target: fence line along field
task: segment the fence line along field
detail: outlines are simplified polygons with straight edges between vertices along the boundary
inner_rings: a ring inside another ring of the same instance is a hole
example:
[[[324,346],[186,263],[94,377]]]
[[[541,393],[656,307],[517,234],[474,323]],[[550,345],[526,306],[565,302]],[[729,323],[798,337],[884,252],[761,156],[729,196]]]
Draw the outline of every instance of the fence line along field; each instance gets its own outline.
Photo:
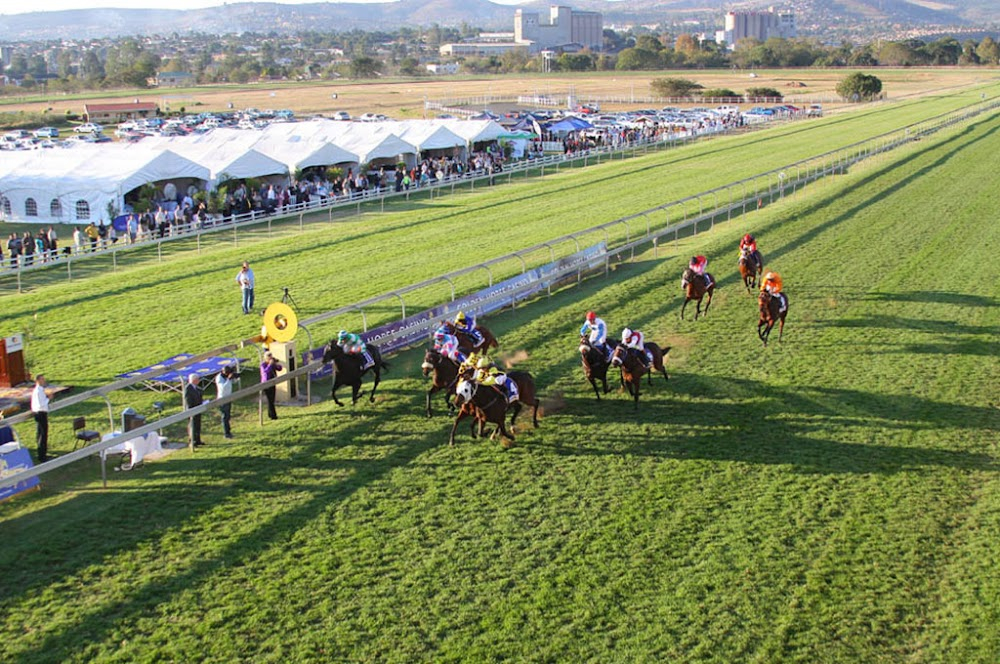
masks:
[[[36,98],[0,97],[0,109],[6,112],[19,111],[63,115],[67,112],[82,113],[84,103],[113,102],[137,97],[156,99],[176,112],[183,106],[187,112],[222,111],[228,108],[287,108],[301,114],[324,113],[345,110],[354,115],[370,112],[386,114],[398,119],[423,116],[423,101],[489,96],[547,95],[564,97],[571,91],[579,98],[591,96],[617,96],[627,98],[651,97],[650,82],[656,78],[673,77],[694,80],[708,89],[728,88],[740,93],[751,87],[774,87],[790,98],[815,98],[831,102],[836,99],[835,87],[848,70],[807,68],[774,70],[745,71],[685,70],[654,72],[603,72],[543,74],[522,74],[503,76],[365,81],[361,80],[314,83],[291,82],[242,85],[210,85],[184,89],[103,91],[76,95],[50,95]],[[995,79],[979,68],[936,68],[877,69],[876,74],[881,79],[890,98],[899,99],[951,93],[956,90]]]
[[[514,450],[462,437],[452,450],[445,445],[450,419],[425,417],[419,350],[396,357],[376,403],[341,410],[328,401],[304,410],[283,409],[279,420],[260,430],[242,412],[232,442],[208,426],[208,446],[115,478],[112,491],[100,492],[85,470],[53,480],[54,490],[0,505],[0,657],[5,661],[438,661],[990,661],[1000,647],[997,409],[1000,272],[994,171],[981,168],[1000,147],[995,115],[934,135],[659,253],[489,320],[505,356],[534,375],[546,408],[537,430],[522,424]],[[392,222],[334,226],[323,269],[307,247],[322,236],[296,235],[287,246],[252,245],[249,259],[273,262],[275,290],[299,269],[319,302],[325,289],[354,293],[381,287],[377,272],[409,276],[448,269],[442,251],[479,256],[486,237],[500,252],[528,244],[488,214],[513,194],[525,214],[564,195],[582,198],[598,211],[647,194],[650,172],[677,177],[756,159],[762,143],[712,143],[672,155],[669,169],[658,154],[618,163],[622,176],[589,182],[589,168],[537,182],[538,198],[514,188],[436,201],[439,208],[402,214],[411,236]],[[88,381],[88,374],[51,340],[76,333],[76,356],[92,364],[94,381],[143,344],[159,354],[236,330],[200,309],[219,309],[228,298],[209,260],[232,261],[243,251],[227,248],[194,257],[4,299],[21,318],[39,312],[36,348],[50,342],[53,367]],[[645,387],[637,413],[626,396],[612,392],[599,406],[582,374],[577,347],[579,324],[592,308],[617,332],[626,325],[669,347],[671,380]],[[756,336],[757,304],[738,284],[736,245],[744,232],[755,232],[769,269],[780,271],[793,304],[783,341],[764,350]],[[706,254],[719,285],[711,312],[698,323],[678,320],[682,264],[695,253]],[[85,321],[45,319],[50,307],[110,308],[110,291],[135,318],[146,316],[146,325],[113,333],[89,312]],[[553,235],[572,223],[548,207],[540,214]]]

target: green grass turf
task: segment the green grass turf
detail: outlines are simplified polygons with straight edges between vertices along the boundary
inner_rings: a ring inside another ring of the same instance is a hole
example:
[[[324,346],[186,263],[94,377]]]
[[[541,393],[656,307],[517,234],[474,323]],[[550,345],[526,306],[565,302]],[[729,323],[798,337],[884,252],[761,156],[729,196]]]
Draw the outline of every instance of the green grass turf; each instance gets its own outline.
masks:
[[[424,419],[418,351],[397,357],[376,404],[341,410],[331,403],[291,411],[262,430],[250,425],[249,407],[239,406],[238,440],[225,443],[210,424],[209,445],[193,457],[185,452],[113,480],[112,491],[102,492],[81,467],[54,480],[60,489],[1,505],[0,656],[6,661],[416,661],[992,661],[999,647],[997,574],[998,288],[997,177],[983,166],[997,152],[1000,120],[990,119],[925,140],[705,234],[683,239],[670,258],[645,256],[603,277],[491,319],[507,354],[535,374],[546,406],[539,430],[522,423],[516,449],[466,439],[447,449],[448,418]],[[233,337],[228,311],[194,316],[193,308],[220,309],[236,297],[223,286],[209,285],[199,300],[173,263],[73,285],[89,333],[119,327],[116,342],[81,343],[75,361],[53,343],[52,366],[95,383],[115,364],[139,358],[143,342],[160,355]],[[616,330],[627,324],[670,346],[672,379],[645,389],[637,414],[619,393],[597,406],[574,349],[582,311],[598,309]],[[745,230],[756,232],[769,267],[783,272],[791,304],[785,342],[763,351],[754,331],[757,307],[738,287],[734,246]],[[678,278],[684,256],[703,251],[722,286],[705,320],[679,322]],[[371,270],[338,291],[358,300],[396,277],[438,272],[448,253],[427,254],[431,243],[392,250],[392,275]],[[98,320],[95,289],[112,287],[115,278],[123,281],[102,305],[135,303],[133,291],[157,291],[140,340],[128,334],[120,317]],[[60,307],[70,287],[53,287],[4,304]],[[33,333],[43,340],[74,334],[74,322],[42,319]],[[365,244],[357,239],[339,242],[345,272]],[[465,257],[478,246],[451,233]],[[323,276],[305,249],[304,272]]]

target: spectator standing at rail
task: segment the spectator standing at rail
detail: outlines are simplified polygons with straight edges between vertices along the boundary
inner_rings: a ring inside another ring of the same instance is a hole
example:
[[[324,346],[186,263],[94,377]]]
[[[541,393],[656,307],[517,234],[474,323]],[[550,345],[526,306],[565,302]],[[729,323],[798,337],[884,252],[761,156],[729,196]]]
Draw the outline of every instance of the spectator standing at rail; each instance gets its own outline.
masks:
[[[79,226],[75,226],[74,229],[73,236],[74,250],[75,254],[79,254],[83,253],[84,241],[84,235]]]
[[[139,228],[138,220],[135,214],[131,213],[128,218],[127,223],[127,240],[129,244],[133,244],[136,242],[138,235],[138,226]]]
[[[48,440],[48,421],[49,399],[45,391],[46,379],[44,375],[38,374],[35,380],[35,386],[32,392],[30,408],[36,422],[37,457],[40,463],[48,460],[47,448]]]
[[[260,378],[262,383],[272,380],[277,377],[277,372],[283,369],[282,365],[273,357],[271,351],[264,354],[264,360],[260,366]],[[267,400],[268,414],[269,419],[274,420],[278,419],[275,407],[276,391],[276,386],[271,385],[263,390],[265,396]]]
[[[15,233],[11,233],[7,243],[8,252],[10,260],[10,265],[12,269],[17,269],[18,261],[21,251],[21,244],[20,240]]]
[[[97,243],[99,236],[97,228],[91,220],[83,231],[89,240],[90,246],[90,252],[95,252],[97,247]]]
[[[233,388],[233,377],[236,373],[233,365],[226,365],[216,377],[217,399],[222,399],[231,395]],[[230,425],[231,415],[231,403],[227,403],[219,406],[224,437],[227,439],[233,438]]]
[[[249,314],[253,310],[254,302],[255,277],[253,271],[249,266],[248,262],[244,261],[240,270],[236,276],[236,283],[240,286],[242,294],[242,308],[244,314]]]
[[[58,237],[56,232],[53,226],[50,226],[47,232],[47,237],[49,244],[49,249],[54,260],[58,256]]]
[[[35,249],[35,244],[34,239],[29,232],[25,232],[21,241],[22,245],[22,249],[24,256],[24,266],[30,266],[33,264]]]
[[[188,378],[188,382],[184,392],[184,405],[185,409],[190,409],[202,405],[203,401],[203,391],[199,384],[199,376],[193,372]],[[194,446],[201,446],[204,444],[201,438],[201,413],[190,417],[188,423],[188,435],[189,443]]]

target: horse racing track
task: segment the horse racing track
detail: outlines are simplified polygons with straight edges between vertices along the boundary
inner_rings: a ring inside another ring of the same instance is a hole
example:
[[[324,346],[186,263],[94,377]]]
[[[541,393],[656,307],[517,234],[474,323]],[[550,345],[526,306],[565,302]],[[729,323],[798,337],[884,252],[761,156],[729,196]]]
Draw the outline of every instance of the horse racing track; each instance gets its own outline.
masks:
[[[0,595],[0,654],[5,662],[170,660],[174,661],[992,661],[1000,648],[1000,486],[998,462],[1000,228],[995,222],[999,178],[989,165],[1000,147],[1000,120],[994,117],[943,133],[682,243],[668,257],[651,255],[487,321],[500,338],[502,358],[534,375],[544,407],[536,430],[520,419],[514,448],[469,438],[463,425],[454,449],[446,446],[451,420],[435,402],[435,417],[427,419],[421,349],[394,358],[373,404],[287,409],[268,427],[240,426],[232,444],[213,437],[196,457],[183,453],[115,480],[113,492],[88,488],[3,505]],[[638,409],[617,387],[598,402],[580,367],[578,326],[589,308],[603,316],[615,334],[628,325],[670,350],[668,381],[643,382]],[[782,340],[764,348],[756,333],[757,303],[739,283],[737,238],[754,231],[769,268],[780,272],[793,303]],[[707,255],[718,284],[711,310],[697,321],[680,321],[680,270],[694,252]]]

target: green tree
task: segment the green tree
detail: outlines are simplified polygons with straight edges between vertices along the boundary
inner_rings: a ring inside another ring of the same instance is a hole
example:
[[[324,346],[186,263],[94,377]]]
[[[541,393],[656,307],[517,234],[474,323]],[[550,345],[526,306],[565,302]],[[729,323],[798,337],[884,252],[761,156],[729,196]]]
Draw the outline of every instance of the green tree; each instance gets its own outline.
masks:
[[[640,34],[636,39],[635,47],[656,53],[658,53],[664,49],[664,45],[655,34]]]
[[[380,74],[383,68],[383,63],[375,58],[367,56],[353,58],[350,65],[350,74],[351,78],[360,79],[375,78]]]
[[[417,76],[421,74],[420,65],[419,61],[415,58],[411,57],[404,57],[399,62],[399,74],[406,76]]]
[[[661,97],[686,97],[697,93],[704,88],[703,86],[692,80],[680,78],[661,78],[652,80],[649,86],[654,94]]]
[[[882,91],[882,83],[880,79],[873,75],[867,75],[861,72],[853,72],[840,81],[836,88],[836,92],[844,99],[850,101],[856,101],[871,100],[877,97]]]
[[[562,53],[557,61],[558,71],[593,71],[595,68],[593,57],[589,54],[583,53],[572,54],[568,53]]]
[[[99,84],[105,78],[105,69],[104,65],[99,58],[95,50],[88,50],[84,55],[80,67],[79,76],[85,80],[91,86]]]
[[[501,54],[499,58],[501,71],[507,73],[521,73],[529,70],[532,60],[527,48],[520,47],[512,49]]]
[[[1000,64],[1000,46],[992,37],[986,36],[979,44],[976,50],[977,55],[980,63],[992,65]]]
[[[627,48],[618,55],[616,66],[616,70],[646,70],[659,68],[660,64],[660,59],[657,53],[649,50],[637,48]]]
[[[73,55],[71,51],[67,50],[61,50],[57,57],[57,74],[62,79],[68,79],[76,74],[76,69],[73,64]]]
[[[751,87],[746,89],[746,96],[749,98],[770,98],[783,99],[783,94],[778,90],[771,87]]]

